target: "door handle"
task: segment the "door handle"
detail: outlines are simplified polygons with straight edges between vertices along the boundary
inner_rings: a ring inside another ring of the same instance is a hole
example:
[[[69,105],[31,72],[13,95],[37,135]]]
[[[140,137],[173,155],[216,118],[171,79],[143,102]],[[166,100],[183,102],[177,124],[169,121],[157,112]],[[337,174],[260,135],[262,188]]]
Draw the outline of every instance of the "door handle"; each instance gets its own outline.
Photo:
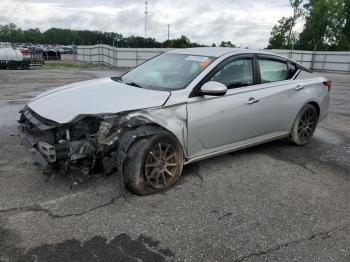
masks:
[[[304,86],[300,85],[297,85],[294,89],[297,91],[304,89]]]
[[[248,105],[256,103],[260,101],[259,99],[254,99],[256,98],[253,97],[249,98],[249,100],[245,103]]]

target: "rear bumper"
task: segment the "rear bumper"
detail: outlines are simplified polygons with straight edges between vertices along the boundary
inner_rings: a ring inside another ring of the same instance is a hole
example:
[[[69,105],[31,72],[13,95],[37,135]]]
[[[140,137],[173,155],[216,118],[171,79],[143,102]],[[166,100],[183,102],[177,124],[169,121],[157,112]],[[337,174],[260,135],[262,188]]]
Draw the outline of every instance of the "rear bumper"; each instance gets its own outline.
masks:
[[[330,93],[327,91],[321,98],[319,102],[320,110],[319,122],[321,122],[327,115],[329,110],[330,98]]]

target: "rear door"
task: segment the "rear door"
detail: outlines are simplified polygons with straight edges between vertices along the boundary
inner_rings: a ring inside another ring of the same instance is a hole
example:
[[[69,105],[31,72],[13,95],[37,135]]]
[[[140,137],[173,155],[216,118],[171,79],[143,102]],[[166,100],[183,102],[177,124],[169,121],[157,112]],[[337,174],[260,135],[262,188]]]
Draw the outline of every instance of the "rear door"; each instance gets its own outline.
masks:
[[[298,70],[297,65],[282,58],[266,55],[257,55],[256,60],[257,70],[259,74],[260,82],[256,95],[260,102],[260,115],[256,123],[259,128],[259,135],[263,135],[277,133],[289,132],[290,126],[305,100],[304,95],[303,85],[295,81],[294,78]]]

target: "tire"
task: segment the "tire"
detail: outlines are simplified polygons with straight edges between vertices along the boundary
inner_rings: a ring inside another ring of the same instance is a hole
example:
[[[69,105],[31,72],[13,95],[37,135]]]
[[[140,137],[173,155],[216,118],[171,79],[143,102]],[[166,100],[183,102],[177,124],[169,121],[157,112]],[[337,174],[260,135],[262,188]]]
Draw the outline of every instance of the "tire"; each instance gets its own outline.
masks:
[[[317,125],[318,119],[318,113],[316,109],[313,105],[309,104],[306,104],[301,110],[298,114],[294,122],[290,135],[289,140],[293,143],[300,146],[307,144],[311,139],[315,131]]]
[[[7,64],[7,69],[10,70],[17,70],[19,66],[17,62],[12,61]]]
[[[20,69],[23,70],[29,70],[30,66],[29,62],[22,62],[20,65]]]
[[[170,134],[156,134],[136,142],[128,151],[128,157],[125,165],[123,169],[123,175],[126,179],[126,183],[129,189],[134,193],[141,195],[151,194],[170,187],[172,185],[178,180],[181,175],[184,161],[182,148],[175,137]]]

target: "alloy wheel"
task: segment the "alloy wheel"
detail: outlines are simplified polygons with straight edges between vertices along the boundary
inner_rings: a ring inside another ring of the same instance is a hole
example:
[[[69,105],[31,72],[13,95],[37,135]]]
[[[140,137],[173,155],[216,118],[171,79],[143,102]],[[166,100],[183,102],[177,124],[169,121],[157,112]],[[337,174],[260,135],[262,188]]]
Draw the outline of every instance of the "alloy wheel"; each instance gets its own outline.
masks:
[[[150,186],[155,188],[160,189],[167,187],[175,176],[179,167],[180,154],[172,144],[159,142],[153,146],[146,157],[145,166],[144,165],[145,170],[144,174],[147,181]]]
[[[315,130],[317,122],[317,116],[314,111],[310,110],[307,110],[302,116],[300,119],[300,121],[298,127],[298,135],[300,139],[304,141],[309,139],[313,134]]]

